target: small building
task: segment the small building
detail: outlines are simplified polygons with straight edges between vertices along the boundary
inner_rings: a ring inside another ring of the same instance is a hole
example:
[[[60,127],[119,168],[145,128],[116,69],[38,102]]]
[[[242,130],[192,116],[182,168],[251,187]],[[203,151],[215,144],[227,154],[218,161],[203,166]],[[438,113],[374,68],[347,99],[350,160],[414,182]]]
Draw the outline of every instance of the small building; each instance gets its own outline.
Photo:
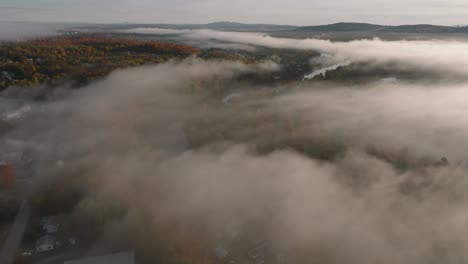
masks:
[[[64,264],[134,264],[135,262],[135,257],[133,252],[123,252],[115,254],[88,258],[87,258],[76,260],[65,261]]]
[[[36,251],[36,248],[33,246],[28,247],[30,246],[26,247],[25,247],[21,249],[21,255],[24,257],[29,257],[34,255]]]
[[[20,119],[26,114],[32,110],[32,107],[28,105],[26,105],[22,107],[13,111],[6,113],[4,118],[7,120],[16,120]]]
[[[36,61],[38,64],[44,64],[48,61],[45,59],[41,58],[37,58]]]
[[[68,240],[69,245],[74,246],[77,244],[77,239],[73,236],[74,237],[70,237]]]
[[[36,252],[40,253],[41,252],[45,252],[50,251],[55,249],[57,244],[57,240],[54,236],[48,235],[42,237],[36,241]]]
[[[222,103],[225,104],[226,104],[234,100],[242,97],[243,96],[239,93],[234,93],[230,94],[223,98]]]
[[[255,246],[247,252],[248,257],[253,261],[258,262],[256,263],[264,261],[265,256],[265,252],[267,244],[266,240],[261,241],[257,242]]]
[[[0,80],[3,80],[12,81],[13,79],[12,73],[11,75],[10,73],[6,71],[2,71],[1,73],[0,71]]]
[[[214,254],[217,259],[220,260],[226,259],[229,255],[229,253],[225,248],[221,246],[218,246],[214,248],[213,251]]]
[[[59,231],[60,225],[58,222],[57,217],[55,216],[49,216],[47,217],[43,217],[40,222],[41,225],[43,230],[47,233],[49,234],[56,233]]]

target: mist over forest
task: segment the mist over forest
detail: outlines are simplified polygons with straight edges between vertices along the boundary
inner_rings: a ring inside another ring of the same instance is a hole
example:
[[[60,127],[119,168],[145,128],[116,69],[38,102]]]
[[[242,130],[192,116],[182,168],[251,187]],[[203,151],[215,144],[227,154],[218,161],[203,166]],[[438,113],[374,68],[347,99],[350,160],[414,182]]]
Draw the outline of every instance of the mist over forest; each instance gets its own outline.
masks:
[[[8,231],[22,202],[31,207],[30,223],[40,222],[44,217],[59,216],[66,241],[77,241],[61,253],[69,258],[55,262],[53,253],[20,254],[15,263],[62,263],[67,260],[125,251],[133,251],[137,263],[464,263],[468,258],[468,241],[464,232],[468,227],[468,215],[464,210],[468,201],[468,154],[464,145],[468,140],[468,42],[458,37],[407,39],[359,38],[343,41],[314,38],[287,37],[293,31],[287,27],[282,37],[272,33],[246,32],[191,28],[85,26],[68,25],[64,30],[30,34],[34,29],[24,31],[24,40],[17,40],[19,31],[0,30],[0,75],[0,165],[15,167],[15,185],[10,187],[6,174],[0,168],[2,207],[1,228]],[[28,225],[18,252],[26,252],[35,245],[40,232]],[[0,235],[0,242],[9,241],[8,236]]]

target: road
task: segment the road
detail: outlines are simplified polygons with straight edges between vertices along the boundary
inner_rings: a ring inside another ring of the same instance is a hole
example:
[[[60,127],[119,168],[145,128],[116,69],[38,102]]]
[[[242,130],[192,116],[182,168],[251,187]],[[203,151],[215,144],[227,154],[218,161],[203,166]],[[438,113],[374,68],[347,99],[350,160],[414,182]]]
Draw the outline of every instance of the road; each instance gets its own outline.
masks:
[[[17,215],[15,221],[10,230],[3,246],[0,253],[0,264],[13,264],[15,259],[17,250],[21,242],[31,214],[31,208],[27,199],[24,199],[21,205]]]

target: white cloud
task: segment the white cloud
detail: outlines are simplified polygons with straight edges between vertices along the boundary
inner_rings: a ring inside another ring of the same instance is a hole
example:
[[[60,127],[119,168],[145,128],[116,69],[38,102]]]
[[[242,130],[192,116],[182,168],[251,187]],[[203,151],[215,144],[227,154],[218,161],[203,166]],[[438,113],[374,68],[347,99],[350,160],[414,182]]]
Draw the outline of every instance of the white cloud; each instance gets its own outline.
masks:
[[[327,54],[333,55],[336,62],[368,62],[380,64],[395,63],[402,65],[425,70],[437,71],[462,75],[468,74],[468,42],[462,41],[454,41],[433,40],[423,41],[386,41],[378,39],[366,40],[355,40],[347,42],[333,42],[328,40],[316,39],[302,39],[280,38],[273,37],[262,33],[228,32],[209,30],[170,30],[171,33],[179,32],[183,37],[198,40],[215,40],[234,43],[283,49],[314,50]],[[130,32],[150,34],[154,32],[159,35],[160,29],[153,29],[149,30],[139,29],[130,29],[125,32]]]

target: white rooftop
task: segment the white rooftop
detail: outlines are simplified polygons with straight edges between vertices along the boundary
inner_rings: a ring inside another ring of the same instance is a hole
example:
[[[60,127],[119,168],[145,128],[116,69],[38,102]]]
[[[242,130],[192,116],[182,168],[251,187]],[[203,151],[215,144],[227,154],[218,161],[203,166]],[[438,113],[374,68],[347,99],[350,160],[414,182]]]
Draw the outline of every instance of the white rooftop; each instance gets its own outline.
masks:
[[[135,262],[134,252],[123,252],[115,254],[96,257],[87,258],[76,260],[65,261],[64,264],[134,264]]]

